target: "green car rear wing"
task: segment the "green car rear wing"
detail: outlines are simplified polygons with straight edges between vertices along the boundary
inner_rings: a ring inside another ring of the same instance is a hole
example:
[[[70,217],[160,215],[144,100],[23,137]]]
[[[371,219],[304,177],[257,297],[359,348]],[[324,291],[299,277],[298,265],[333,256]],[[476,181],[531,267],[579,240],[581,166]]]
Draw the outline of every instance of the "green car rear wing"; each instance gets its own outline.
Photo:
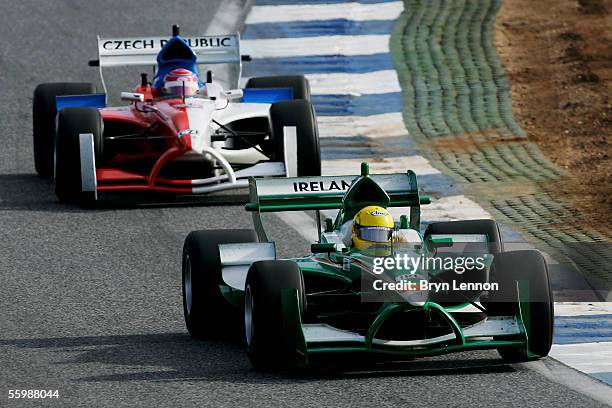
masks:
[[[355,212],[366,205],[380,205],[386,207],[410,207],[410,227],[418,230],[420,221],[420,205],[429,203],[429,197],[420,197],[415,173],[409,170],[405,173],[387,174],[369,174],[369,168],[366,162],[361,164],[361,175],[296,177],[292,178],[249,178],[249,185],[250,200],[245,210],[253,212],[253,216],[255,227],[261,240],[266,240],[261,221],[260,213],[267,212],[273,212],[340,209],[340,214],[336,221],[337,226],[344,219],[352,218]]]

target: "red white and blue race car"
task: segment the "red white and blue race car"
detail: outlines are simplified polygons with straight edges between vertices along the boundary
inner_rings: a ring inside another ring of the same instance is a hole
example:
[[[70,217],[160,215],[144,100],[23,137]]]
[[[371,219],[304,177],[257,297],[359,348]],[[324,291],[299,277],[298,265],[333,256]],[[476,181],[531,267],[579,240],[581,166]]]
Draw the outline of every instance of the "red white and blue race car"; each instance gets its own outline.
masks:
[[[240,72],[233,88],[226,90],[209,69],[201,79],[197,65],[232,64],[240,69],[242,61],[249,58],[240,54],[239,35],[209,36],[181,38],[178,27],[174,25],[172,38],[146,38],[98,39],[98,60],[90,61],[90,65],[99,67],[104,93],[97,93],[92,83],[44,83],[35,88],[33,106],[33,132],[35,165],[39,176],[54,178],[56,194],[61,201],[83,203],[96,201],[101,192],[154,192],[178,195],[207,193],[247,186],[249,176],[291,177],[320,175],[320,152],[316,119],[310,100],[309,84],[303,76],[256,77],[248,80],[244,89],[237,88]],[[102,67],[134,66],[154,65],[154,82],[149,83],[146,74],[142,74],[141,83],[133,92],[121,92],[121,99],[131,102],[128,106],[106,107],[106,87],[102,73]]]

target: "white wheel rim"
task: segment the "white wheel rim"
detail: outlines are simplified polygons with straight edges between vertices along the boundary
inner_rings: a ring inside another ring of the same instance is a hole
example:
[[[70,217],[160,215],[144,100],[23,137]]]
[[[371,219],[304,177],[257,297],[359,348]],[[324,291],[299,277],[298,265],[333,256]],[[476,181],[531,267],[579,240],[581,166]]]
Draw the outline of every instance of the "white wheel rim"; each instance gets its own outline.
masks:
[[[251,291],[250,286],[247,286],[245,290],[245,311],[244,315],[245,325],[245,331],[247,346],[251,345],[253,337],[253,299]]]
[[[191,264],[189,255],[186,255],[185,259],[183,288],[184,290],[185,302],[188,315],[191,313],[192,305],[192,283]]]

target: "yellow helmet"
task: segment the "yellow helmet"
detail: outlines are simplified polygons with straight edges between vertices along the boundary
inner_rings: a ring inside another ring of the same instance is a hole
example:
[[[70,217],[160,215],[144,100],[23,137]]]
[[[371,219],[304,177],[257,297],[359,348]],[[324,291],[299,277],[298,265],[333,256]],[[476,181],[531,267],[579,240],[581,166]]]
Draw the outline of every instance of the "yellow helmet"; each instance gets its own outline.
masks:
[[[391,243],[392,236],[395,224],[393,218],[386,208],[378,206],[368,206],[361,209],[355,216],[353,220],[352,235],[353,246],[359,250],[364,250],[369,248],[374,245],[386,245]]]

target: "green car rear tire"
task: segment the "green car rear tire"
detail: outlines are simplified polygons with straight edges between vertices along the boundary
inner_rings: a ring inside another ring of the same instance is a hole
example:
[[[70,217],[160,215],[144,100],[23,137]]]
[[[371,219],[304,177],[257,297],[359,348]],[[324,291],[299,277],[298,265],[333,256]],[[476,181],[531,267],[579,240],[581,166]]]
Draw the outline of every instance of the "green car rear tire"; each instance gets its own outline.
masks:
[[[466,244],[463,249],[464,253],[457,253],[453,256],[463,257],[466,256],[475,257],[484,254],[489,254],[496,255],[503,252],[503,243],[499,228],[495,220],[488,219],[478,219],[474,220],[468,220],[435,222],[428,225],[424,233],[424,238],[426,243],[430,235],[452,235],[456,234],[483,235],[487,235],[487,246],[480,243]],[[432,300],[442,304],[448,306],[464,303],[467,298],[474,300],[478,298],[486,309],[488,302],[482,296],[481,291],[453,291],[449,293],[431,293]],[[454,279],[462,282],[483,282],[487,279],[486,270],[471,269],[462,274],[458,274],[453,271],[445,272],[437,276],[441,282],[452,282]],[[443,253],[444,256],[450,256],[454,254]]]
[[[242,326],[242,311],[234,307],[225,300],[220,287],[223,283],[220,257],[218,244],[257,242],[257,236],[253,230],[242,229],[244,230],[206,230],[190,232],[184,242],[182,264],[182,288],[184,316],[187,329],[192,337],[199,338],[207,338],[240,335]]]
[[[426,229],[424,234],[425,240],[429,235],[436,234],[442,235],[447,234],[471,234],[486,235],[488,239],[489,250],[491,254],[497,254],[503,252],[503,244],[501,235],[497,224],[494,220],[488,219],[479,219],[475,220],[469,220],[453,221],[437,222],[429,224]]]

